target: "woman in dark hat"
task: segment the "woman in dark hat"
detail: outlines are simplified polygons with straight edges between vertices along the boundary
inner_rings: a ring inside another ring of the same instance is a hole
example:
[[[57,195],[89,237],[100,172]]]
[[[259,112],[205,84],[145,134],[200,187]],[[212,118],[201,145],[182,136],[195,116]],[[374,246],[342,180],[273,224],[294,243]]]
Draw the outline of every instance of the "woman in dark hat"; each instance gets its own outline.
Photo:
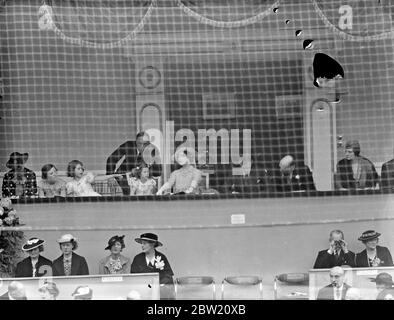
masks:
[[[130,259],[126,257],[121,254],[122,250],[125,248],[124,237],[126,236],[119,236],[115,235],[108,240],[108,245],[104,250],[110,250],[111,254],[99,261],[99,274],[128,274],[130,271],[131,263]]]
[[[131,273],[148,273],[157,272],[159,273],[160,291],[160,295],[162,299],[173,299],[175,295],[173,277],[174,274],[166,256],[162,253],[156,250],[157,247],[162,246],[162,244],[158,239],[158,235],[151,233],[143,233],[140,237],[135,239],[136,242],[141,244],[143,252],[135,256],[131,265]]]
[[[74,252],[78,247],[78,243],[76,238],[70,234],[64,234],[57,241],[63,254],[53,261],[53,276],[62,276],[85,275],[89,275],[88,265],[85,258],[79,255]]]
[[[337,189],[343,190],[346,189],[374,189],[379,181],[379,177],[372,162],[366,158],[360,155],[361,149],[358,140],[346,142],[345,149],[345,158],[339,161],[337,165],[336,184]]]
[[[16,268],[15,277],[33,277],[52,276],[52,262],[48,259],[39,254],[44,251],[43,245],[45,241],[35,237],[30,239],[22,246],[22,250],[28,253],[29,257],[26,258],[18,263]]]
[[[27,197],[33,196],[37,194],[37,188],[36,175],[32,170],[25,168],[25,164],[28,158],[28,153],[22,154],[18,152],[12,152],[6,166],[11,169],[5,175],[3,180],[2,191],[4,197],[10,197],[14,196]]]
[[[370,281],[375,282],[378,293],[376,300],[394,300],[394,286],[393,288],[394,283],[392,277],[389,273],[384,272],[377,274],[376,278]]]
[[[373,230],[368,230],[363,232],[361,236],[357,239],[364,244],[366,248],[360,253],[356,254],[355,261],[355,267],[374,267],[393,266],[393,262],[391,254],[388,248],[378,245],[380,233]]]

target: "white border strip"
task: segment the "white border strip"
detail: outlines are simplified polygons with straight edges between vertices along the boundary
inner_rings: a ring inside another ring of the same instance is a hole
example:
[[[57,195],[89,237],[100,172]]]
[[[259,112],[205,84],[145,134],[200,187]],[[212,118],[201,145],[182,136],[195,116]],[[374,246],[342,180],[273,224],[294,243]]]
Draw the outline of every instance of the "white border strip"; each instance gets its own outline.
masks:
[[[191,9],[183,4],[181,0],[176,0],[179,8],[182,9],[185,14],[194,18],[201,23],[209,25],[216,27],[225,28],[233,28],[246,26],[257,22],[270,14],[274,8],[278,6],[280,2],[280,0],[277,1],[264,11],[252,17],[246,19],[235,21],[228,22],[226,21],[218,21],[207,18],[196,12]]]
[[[105,49],[109,49],[122,46],[127,42],[132,40],[136,38],[137,34],[143,29],[146,22],[150,17],[154,9],[157,5],[157,0],[151,0],[151,3],[147,11],[144,16],[138,24],[133,31],[132,31],[124,38],[114,42],[106,43],[98,43],[77,38],[70,37],[64,34],[64,32],[57,27],[54,21],[53,16],[53,12],[52,7],[46,4],[42,5],[39,10],[39,13],[45,13],[50,20],[48,21],[49,29],[54,31],[56,35],[65,41],[76,45],[88,47],[92,48]]]

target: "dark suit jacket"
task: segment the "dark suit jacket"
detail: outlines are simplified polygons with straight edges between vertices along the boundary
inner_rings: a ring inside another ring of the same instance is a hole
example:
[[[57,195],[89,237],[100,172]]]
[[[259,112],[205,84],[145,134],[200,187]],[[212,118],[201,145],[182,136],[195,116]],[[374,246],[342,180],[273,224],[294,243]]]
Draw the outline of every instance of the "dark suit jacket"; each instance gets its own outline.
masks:
[[[331,284],[319,290],[317,298],[317,300],[334,300],[334,294],[333,285]],[[345,283],[343,285],[342,296],[341,300],[345,300],[346,293],[350,286]]]
[[[355,254],[349,250],[346,254],[341,250],[339,255],[339,259],[337,261],[334,254],[330,254],[326,251],[328,250],[323,250],[319,252],[317,257],[313,268],[316,269],[327,268],[331,268],[335,266],[350,265],[348,266],[354,267],[355,265]]]
[[[52,275],[52,262],[48,259],[40,255],[39,256],[38,261],[36,264],[36,272],[35,277],[50,276]],[[33,268],[31,263],[31,259],[32,258],[28,257],[18,263],[16,267],[15,276],[15,277],[19,278],[20,277],[33,277]]]
[[[307,166],[303,165],[297,165],[293,171],[292,178],[288,184],[287,177],[283,176],[279,169],[275,169],[272,173],[271,182],[273,189],[273,191],[284,192],[299,191],[303,190],[308,191],[316,190],[312,174],[310,170]]]
[[[8,290],[7,292],[0,296],[0,300],[11,300],[9,299]]]
[[[112,174],[116,173],[123,174],[131,171],[138,166],[145,163],[143,157],[144,151],[142,154],[138,154],[136,145],[135,141],[127,141],[121,145],[108,157],[106,165],[106,174]],[[144,146],[146,150],[150,150],[150,154],[155,163],[151,166],[152,176],[161,176],[162,168],[159,151],[153,144],[149,143]],[[115,172],[116,164],[124,155],[126,157]]]
[[[381,176],[381,189],[391,189],[391,191],[394,187],[394,159],[391,160],[387,162],[382,165]]]
[[[89,275],[89,271],[87,263],[84,257],[80,256],[73,252],[72,255],[71,271],[71,275]],[[63,255],[62,255],[55,260],[54,260],[52,265],[53,271],[53,276],[65,276],[64,269],[63,259]]]
[[[394,297],[394,289],[393,287],[391,288],[387,288],[382,290],[378,295],[376,299],[377,300],[385,300],[385,297],[389,295],[392,295],[390,296]]]
[[[161,260],[164,261],[164,267],[162,271],[154,267],[147,266],[145,255],[143,252],[135,256],[131,265],[131,273],[146,273],[159,272],[160,284],[173,284],[173,277],[174,273],[165,255],[160,252],[155,250],[155,257],[161,256]]]
[[[348,189],[357,189],[356,181],[353,176],[353,172],[352,168],[351,161],[344,158],[338,162],[337,167],[337,180],[336,185]],[[376,171],[374,164],[371,161],[364,157],[360,157],[364,160],[371,166],[366,175],[365,187],[368,188],[375,187],[379,180],[379,176]]]
[[[377,256],[381,261],[381,262],[379,266],[393,266],[393,262],[391,254],[388,248],[380,246],[376,247],[377,252]],[[362,252],[356,254],[355,263],[355,267],[369,267],[367,253],[365,248]]]

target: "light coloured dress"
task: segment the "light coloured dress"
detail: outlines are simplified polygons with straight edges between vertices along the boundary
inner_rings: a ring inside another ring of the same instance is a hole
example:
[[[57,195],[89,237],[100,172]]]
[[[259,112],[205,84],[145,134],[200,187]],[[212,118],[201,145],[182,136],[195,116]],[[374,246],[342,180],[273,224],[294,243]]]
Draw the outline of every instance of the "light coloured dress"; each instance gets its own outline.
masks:
[[[196,181],[197,186],[202,177],[202,172],[194,167],[190,165],[190,166],[181,168],[172,172],[168,181],[169,185],[174,188],[174,193],[184,192],[191,187],[193,181]],[[198,193],[199,189],[198,188],[192,193]]]
[[[67,182],[66,186],[67,194],[68,195],[79,197],[90,196],[101,196],[100,194],[94,191],[92,186],[91,184],[94,180],[94,175],[90,172],[85,175],[78,181],[74,180]]]
[[[58,177],[54,183],[49,183],[47,180],[43,179],[38,183],[39,192],[39,196],[42,197],[48,197],[48,198],[56,196],[65,196],[66,192],[66,182],[63,180],[59,178]]]
[[[156,181],[153,179],[149,179],[143,183],[140,179],[132,178],[130,180],[130,195],[153,195],[155,194],[157,190]]]

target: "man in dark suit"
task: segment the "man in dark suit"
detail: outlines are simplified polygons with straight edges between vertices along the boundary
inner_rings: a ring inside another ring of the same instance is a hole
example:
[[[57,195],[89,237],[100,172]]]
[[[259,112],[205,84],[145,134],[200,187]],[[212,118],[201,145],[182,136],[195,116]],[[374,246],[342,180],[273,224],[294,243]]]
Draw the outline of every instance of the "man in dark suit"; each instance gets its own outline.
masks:
[[[310,170],[306,165],[300,164],[296,164],[294,157],[290,155],[287,155],[281,159],[279,164],[279,168],[274,170],[271,179],[271,183],[273,187],[274,191],[282,192],[305,191],[312,191],[316,190],[312,174]]]
[[[333,268],[334,266],[338,266],[347,265],[351,267],[355,267],[355,254],[347,248],[347,244],[344,240],[344,233],[340,230],[334,230],[330,232],[329,241],[330,245],[328,250],[323,250],[319,252],[313,267],[314,269],[329,268]]]
[[[394,189],[394,159],[392,159],[382,165],[381,174],[381,189],[392,190]]]
[[[162,167],[159,150],[154,145],[150,143],[150,139],[147,133],[141,132],[136,135],[136,141],[127,141],[118,147],[108,158],[106,164],[106,175],[117,174],[122,174],[122,176],[114,178],[122,189],[124,195],[130,195],[130,188],[127,180],[126,173],[134,173],[137,167],[144,165],[148,166],[152,172],[152,176],[161,176],[162,171]],[[116,164],[123,158],[124,158],[117,170],[116,168]]]
[[[351,287],[344,282],[344,271],[342,267],[337,266],[330,269],[330,278],[331,284],[326,286],[319,290],[317,300],[345,300],[347,290]]]

